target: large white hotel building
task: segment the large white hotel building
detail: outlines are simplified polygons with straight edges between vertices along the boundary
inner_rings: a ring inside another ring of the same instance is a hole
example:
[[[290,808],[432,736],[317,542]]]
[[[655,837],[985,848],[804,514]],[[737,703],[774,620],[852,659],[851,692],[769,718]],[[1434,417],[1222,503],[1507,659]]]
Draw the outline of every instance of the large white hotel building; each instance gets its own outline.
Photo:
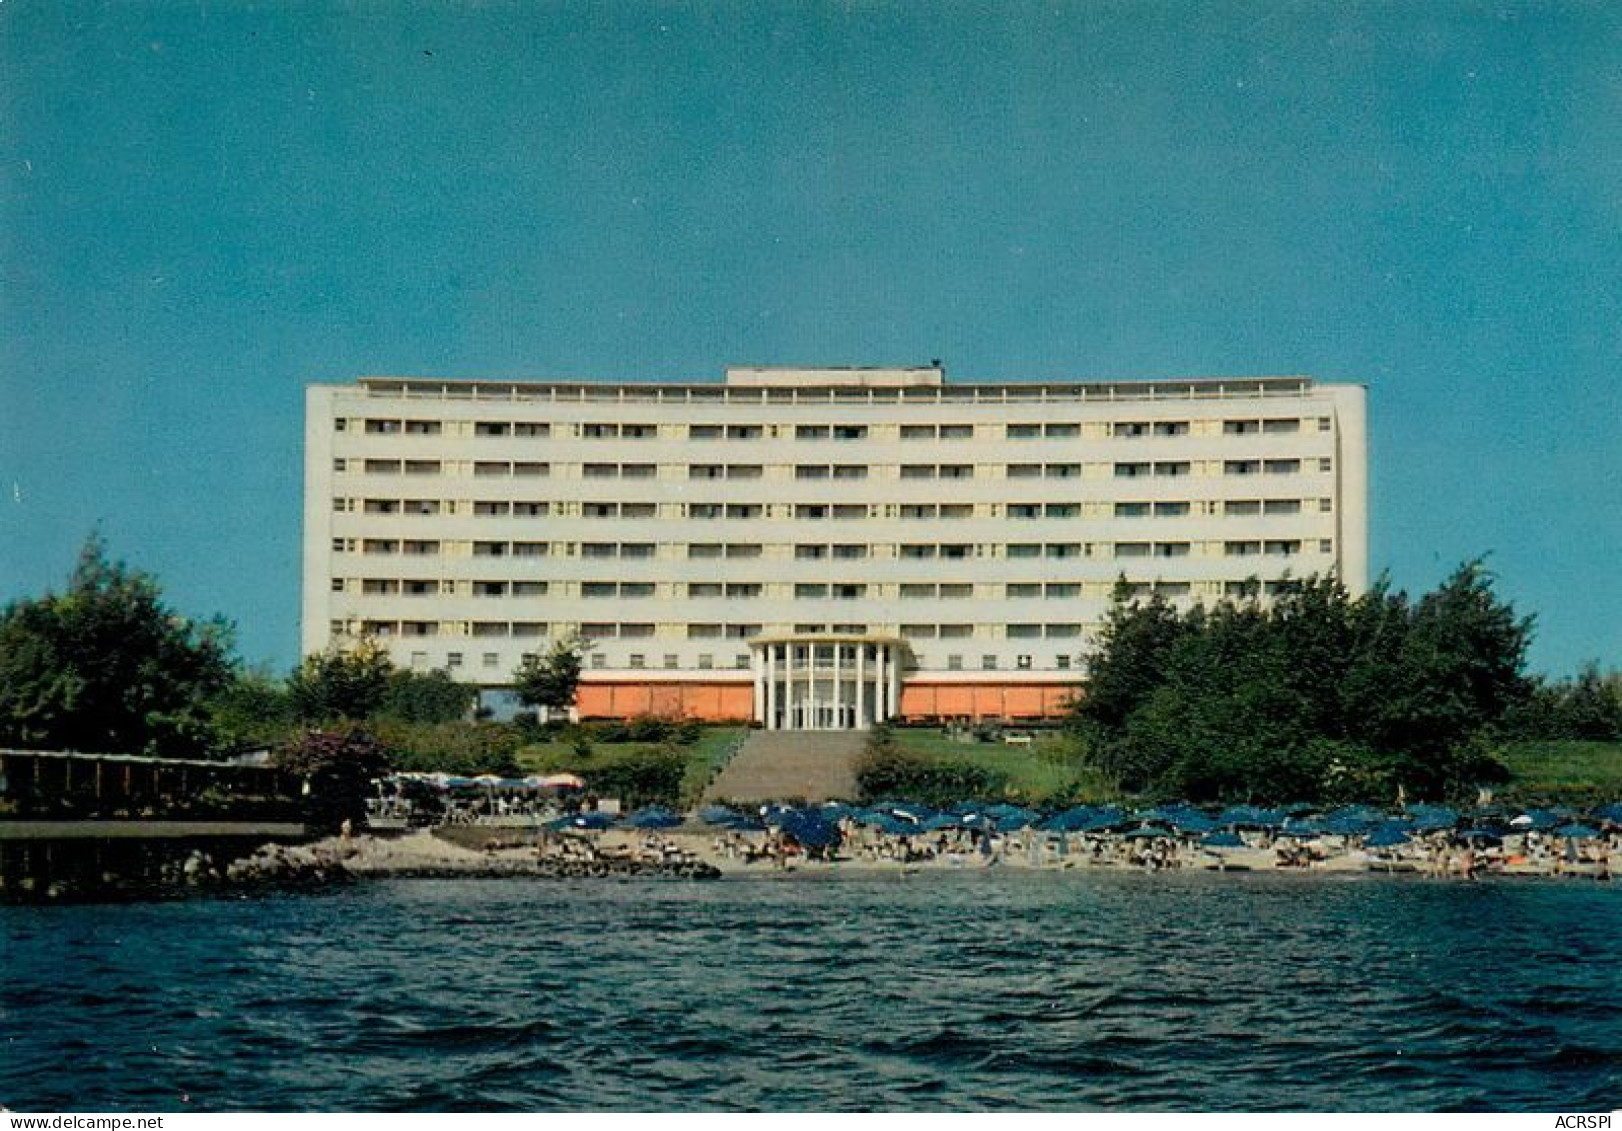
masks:
[[[441,669],[494,691],[505,685],[523,656],[575,635],[590,643],[578,704],[583,717],[654,713],[753,720],[774,728],[853,728],[889,717],[1033,719],[1058,715],[1083,680],[1082,660],[1118,580],[1182,603],[1276,590],[1294,578],[1335,572],[1354,593],[1367,584],[1365,388],[1296,378],[951,384],[936,367],[909,369],[730,368],[723,383],[525,382],[374,378],[307,389],[303,650],[370,635],[384,643],[400,666]]]

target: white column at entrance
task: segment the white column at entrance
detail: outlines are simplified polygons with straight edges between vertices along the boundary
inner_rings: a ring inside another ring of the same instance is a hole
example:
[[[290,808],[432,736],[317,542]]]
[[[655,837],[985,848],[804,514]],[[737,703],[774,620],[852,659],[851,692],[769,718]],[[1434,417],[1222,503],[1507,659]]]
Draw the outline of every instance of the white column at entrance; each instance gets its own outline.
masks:
[[[864,643],[857,644],[856,657],[855,716],[855,725],[857,729],[866,729],[867,723],[865,718],[866,700],[866,668],[865,659],[868,646]]]
[[[757,723],[764,723],[765,708],[764,667],[764,657],[760,649],[752,648],[750,652],[750,662],[752,677],[752,720]]]
[[[876,647],[876,667],[874,691],[875,695],[875,722],[882,722],[889,716],[886,707],[886,692],[887,684],[885,675],[887,655],[887,646],[881,644]]]
[[[833,653],[833,689],[832,724],[835,729],[844,729],[843,703],[844,699],[842,684],[842,657],[843,645],[837,642],[832,645]]]
[[[889,690],[890,712],[892,717],[899,715],[900,675],[899,656],[891,655],[889,666]]]
[[[766,645],[766,728],[773,731],[779,727],[777,685],[777,668],[776,657],[778,645],[774,643]]]

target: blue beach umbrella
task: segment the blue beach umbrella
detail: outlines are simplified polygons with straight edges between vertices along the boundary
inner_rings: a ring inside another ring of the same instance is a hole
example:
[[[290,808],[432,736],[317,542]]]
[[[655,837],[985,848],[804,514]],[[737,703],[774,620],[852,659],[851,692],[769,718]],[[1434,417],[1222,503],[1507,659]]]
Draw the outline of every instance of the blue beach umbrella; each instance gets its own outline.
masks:
[[[683,823],[683,818],[663,806],[649,806],[625,818],[623,824],[628,827],[642,829],[663,829],[677,827]]]
[[[1201,839],[1200,845],[1206,849],[1218,849],[1241,848],[1245,847],[1245,843],[1237,833],[1225,830],[1210,833]]]
[[[1622,803],[1613,803],[1595,810],[1592,815],[1597,819],[1611,823],[1622,824]]]
[[[1459,823],[1460,815],[1456,810],[1444,806],[1416,805],[1409,808],[1408,814],[1412,821],[1412,827],[1417,831],[1438,831],[1455,827]]]
[[[1377,827],[1370,833],[1365,843],[1366,847],[1377,848],[1393,847],[1410,842],[1410,831],[1400,823],[1393,821]]]
[[[1572,823],[1560,827],[1554,830],[1554,834],[1564,839],[1575,840],[1595,839],[1601,835],[1598,829],[1576,823]]]
[[[769,815],[768,821],[805,848],[824,848],[840,844],[842,839],[837,827],[814,811],[798,810],[785,810]]]
[[[596,811],[562,817],[547,823],[545,828],[555,831],[575,830],[586,831],[602,831],[612,826],[614,820],[609,814]]]

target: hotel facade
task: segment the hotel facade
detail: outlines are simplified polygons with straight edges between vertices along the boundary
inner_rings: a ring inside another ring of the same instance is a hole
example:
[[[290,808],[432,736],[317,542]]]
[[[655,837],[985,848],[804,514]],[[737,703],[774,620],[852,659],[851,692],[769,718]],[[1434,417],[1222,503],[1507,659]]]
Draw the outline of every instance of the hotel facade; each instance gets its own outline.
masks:
[[[1296,578],[1334,572],[1354,593],[1367,587],[1365,388],[1292,377],[1097,383],[948,383],[941,369],[729,369],[723,383],[516,382],[378,378],[307,388],[303,651],[372,636],[405,668],[443,670],[499,696],[523,657],[575,637],[588,644],[578,706],[582,718],[656,714],[753,721],[773,729],[854,729],[888,718],[1037,720],[1061,714],[1084,680],[1083,662],[1118,580],[1181,604],[1278,591]]]

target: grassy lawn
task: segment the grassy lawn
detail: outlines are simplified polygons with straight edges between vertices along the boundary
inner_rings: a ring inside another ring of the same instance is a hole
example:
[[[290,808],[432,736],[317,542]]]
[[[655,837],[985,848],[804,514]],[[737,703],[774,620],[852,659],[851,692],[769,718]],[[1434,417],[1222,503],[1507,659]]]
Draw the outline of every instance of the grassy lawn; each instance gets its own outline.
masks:
[[[525,774],[544,774],[565,771],[588,777],[593,769],[650,747],[646,742],[613,743],[592,742],[590,754],[582,758],[571,743],[557,740],[526,745],[517,752],[516,757]],[[746,732],[743,727],[705,727],[697,741],[690,745],[677,747],[686,758],[682,792],[685,801],[694,801],[713,775],[732,744]]]
[[[1611,801],[1622,798],[1622,742],[1559,740],[1512,742],[1495,751],[1514,776],[1512,782],[1501,792],[1509,797],[1551,801],[1569,800],[1577,805],[1591,800]]]
[[[1019,801],[1043,806],[1059,795],[1067,799],[1075,793],[1089,800],[1104,800],[1112,796],[1105,783],[1076,757],[1071,740],[1055,732],[1034,732],[1030,746],[1006,745],[1000,742],[955,742],[933,728],[896,728],[893,733],[898,745],[904,752],[933,761],[975,765],[1005,776],[1012,796]]]

